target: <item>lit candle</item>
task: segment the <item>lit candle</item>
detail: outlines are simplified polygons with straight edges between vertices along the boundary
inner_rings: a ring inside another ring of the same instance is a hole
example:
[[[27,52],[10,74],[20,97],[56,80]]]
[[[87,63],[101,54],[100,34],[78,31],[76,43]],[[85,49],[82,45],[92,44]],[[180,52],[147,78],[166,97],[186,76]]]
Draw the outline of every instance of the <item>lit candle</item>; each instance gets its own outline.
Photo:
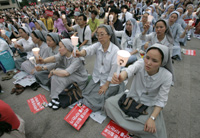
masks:
[[[109,15],[109,21],[111,21],[112,23],[113,19],[113,15]]]
[[[39,54],[40,48],[33,48],[32,51],[35,57],[38,58],[39,58]]]
[[[1,30],[1,32],[4,36],[5,34],[5,30]]]
[[[188,24],[189,26],[193,26],[191,25],[195,22],[192,20],[190,20]]]
[[[62,18],[65,19],[66,19],[66,17],[63,13]]]
[[[15,44],[13,45],[15,45],[17,41],[18,40],[14,38],[10,40]]]
[[[109,13],[107,11],[105,14],[105,18],[107,19]]]
[[[148,22],[151,23],[153,19],[153,16],[149,15],[148,18]]]
[[[76,56],[76,46],[78,45],[78,41],[79,37],[75,36],[72,36],[71,39],[72,44],[74,47],[74,56]]]
[[[74,23],[75,19],[72,19],[72,23]]]
[[[119,50],[117,53],[117,62],[118,66],[117,71],[117,76],[119,77],[120,70],[121,66],[126,66],[126,64],[130,56],[131,56],[129,52],[125,50]]]
[[[25,23],[22,23],[22,27],[25,27]]]
[[[36,62],[35,57],[30,57],[29,60],[34,66],[36,66]]]

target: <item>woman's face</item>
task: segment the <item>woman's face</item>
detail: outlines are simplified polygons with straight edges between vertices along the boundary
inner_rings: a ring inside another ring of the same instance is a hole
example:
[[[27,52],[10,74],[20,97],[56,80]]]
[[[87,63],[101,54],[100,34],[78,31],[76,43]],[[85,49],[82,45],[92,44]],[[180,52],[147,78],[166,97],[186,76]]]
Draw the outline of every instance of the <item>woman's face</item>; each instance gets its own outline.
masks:
[[[59,42],[59,52],[61,56],[65,56],[67,54],[67,50],[63,43],[61,42]]]
[[[46,41],[47,45],[52,48],[52,47],[56,46],[56,44],[50,36],[47,36]]]
[[[190,5],[187,9],[189,13],[192,13],[193,11],[193,7],[191,6]]]
[[[38,39],[32,32],[31,35],[32,39],[35,44],[39,44],[38,43],[40,39]]]
[[[129,32],[133,31],[132,30],[132,26],[131,21],[127,21],[126,24],[126,30]]]
[[[142,22],[145,23],[148,21],[148,14],[143,14],[142,18]]]
[[[99,42],[103,45],[109,42],[110,42],[110,37],[106,31],[105,28],[98,28],[97,31],[97,37]]]
[[[171,14],[171,16],[169,18],[169,22],[174,23],[175,23],[178,17],[177,14],[173,13],[175,14]]]
[[[183,10],[181,9],[177,9],[178,13],[179,11],[180,17],[183,13]]]
[[[23,29],[19,29],[19,33],[22,38],[25,38],[29,35],[22,30]]]
[[[40,25],[36,22],[35,23],[36,29],[40,30],[41,29]]]
[[[158,36],[163,35],[165,34],[166,28],[165,24],[161,21],[157,22],[157,23],[155,27],[155,31]]]
[[[168,13],[172,13],[170,12],[174,11],[174,6],[172,6],[168,9]]]
[[[161,66],[162,62],[162,55],[160,53],[157,49],[152,49],[148,51],[145,58],[144,57],[145,69],[149,75],[153,75],[157,73],[160,66]]]

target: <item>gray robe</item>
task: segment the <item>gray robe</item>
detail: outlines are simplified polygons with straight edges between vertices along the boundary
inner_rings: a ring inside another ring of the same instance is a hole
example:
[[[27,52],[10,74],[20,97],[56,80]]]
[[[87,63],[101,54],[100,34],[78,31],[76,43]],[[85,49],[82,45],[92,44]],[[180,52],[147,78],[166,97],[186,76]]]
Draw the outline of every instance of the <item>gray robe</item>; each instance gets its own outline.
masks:
[[[67,58],[58,54],[56,55],[55,56],[56,62],[55,64],[47,65],[48,71],[49,71],[56,68],[56,70],[66,70],[70,75],[66,77],[61,77],[54,75],[51,78],[51,93],[50,97],[53,98],[51,99],[58,98],[58,95],[68,86],[72,83],[76,82],[81,90],[82,90],[85,88],[88,78],[87,72],[84,66],[84,65],[83,61],[79,58],[71,57],[67,59]]]

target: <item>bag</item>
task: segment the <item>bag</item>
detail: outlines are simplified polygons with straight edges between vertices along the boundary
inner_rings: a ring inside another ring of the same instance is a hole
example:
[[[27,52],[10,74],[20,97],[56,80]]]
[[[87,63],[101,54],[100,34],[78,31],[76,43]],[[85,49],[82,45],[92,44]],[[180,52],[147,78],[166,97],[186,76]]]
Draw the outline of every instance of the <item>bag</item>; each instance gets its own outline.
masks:
[[[82,92],[78,86],[76,82],[71,84],[58,95],[61,107],[64,108],[65,108],[74,103],[80,99],[82,98]]]
[[[126,94],[123,94],[121,98],[119,99],[118,104],[119,106],[125,114],[134,118],[136,118],[141,115],[147,115],[148,113],[147,114],[146,109],[149,107],[143,104],[138,103],[133,99],[130,97],[126,98]]]
[[[8,50],[7,50],[0,52],[0,65],[2,69],[4,72],[5,73],[9,71],[14,69],[15,67],[15,63],[13,58]]]

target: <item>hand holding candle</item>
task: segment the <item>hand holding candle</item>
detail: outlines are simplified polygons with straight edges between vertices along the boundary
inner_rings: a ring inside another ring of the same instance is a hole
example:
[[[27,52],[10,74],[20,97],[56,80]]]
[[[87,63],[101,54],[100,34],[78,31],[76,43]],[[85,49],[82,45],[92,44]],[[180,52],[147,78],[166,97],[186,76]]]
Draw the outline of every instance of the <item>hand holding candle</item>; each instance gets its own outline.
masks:
[[[33,48],[32,51],[35,57],[38,58],[39,58],[39,54],[40,48]]]
[[[124,50],[119,50],[117,53],[117,62],[118,66],[117,71],[117,77],[119,77],[120,70],[121,66],[126,66],[126,64],[130,56],[131,56],[129,52]]]
[[[193,20],[190,20],[188,24],[190,26],[192,26],[194,22]]]
[[[113,20],[113,15],[111,15],[113,14],[109,15],[109,21],[112,22]]]
[[[35,57],[30,57],[29,60],[34,66],[36,66],[36,62]]]
[[[12,41],[14,45],[17,43],[17,39],[14,38],[10,40]]]
[[[79,37],[75,36],[72,36],[71,39],[72,45],[74,46],[74,50],[73,51],[75,57],[76,55],[76,46],[78,45],[78,41]]]

